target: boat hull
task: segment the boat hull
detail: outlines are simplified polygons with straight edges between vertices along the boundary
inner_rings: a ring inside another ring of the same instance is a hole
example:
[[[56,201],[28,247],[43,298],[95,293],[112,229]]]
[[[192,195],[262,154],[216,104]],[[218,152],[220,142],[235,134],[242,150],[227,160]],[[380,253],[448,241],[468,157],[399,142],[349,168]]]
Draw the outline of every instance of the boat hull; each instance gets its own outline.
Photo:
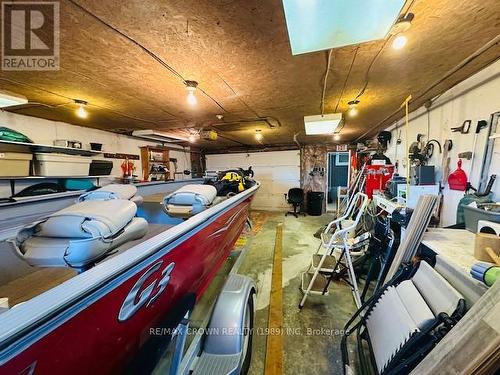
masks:
[[[67,374],[134,372],[150,372],[145,364],[153,364],[159,346],[169,340],[171,328],[176,326],[185,314],[202,294],[226,259],[243,229],[248,216],[252,195],[235,204],[151,254],[145,259],[110,279],[71,304],[53,314],[35,327],[26,330],[5,348],[0,348],[4,358],[0,370],[0,374],[38,373]],[[150,356],[146,361],[144,355]]]

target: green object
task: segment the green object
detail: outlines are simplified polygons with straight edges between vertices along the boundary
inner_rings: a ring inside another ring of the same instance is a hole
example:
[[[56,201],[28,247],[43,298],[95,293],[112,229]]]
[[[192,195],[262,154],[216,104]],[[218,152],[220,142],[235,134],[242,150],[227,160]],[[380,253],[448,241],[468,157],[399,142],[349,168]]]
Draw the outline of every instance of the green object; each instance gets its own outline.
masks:
[[[0,140],[14,142],[33,143],[33,141],[25,135],[14,130],[6,127],[0,127]]]
[[[65,189],[68,190],[90,190],[95,188],[95,186],[90,179],[66,179],[61,182]]]
[[[491,286],[500,278],[500,267],[497,266],[489,268],[485,273],[484,276],[484,281],[486,285],[490,287]]]
[[[456,224],[458,224],[465,223],[464,210],[464,206],[466,206],[473,202],[482,203],[486,203],[491,202],[491,198],[492,194],[487,194],[489,195],[478,197],[477,195],[473,194],[465,194],[464,196],[460,201],[457,208]]]

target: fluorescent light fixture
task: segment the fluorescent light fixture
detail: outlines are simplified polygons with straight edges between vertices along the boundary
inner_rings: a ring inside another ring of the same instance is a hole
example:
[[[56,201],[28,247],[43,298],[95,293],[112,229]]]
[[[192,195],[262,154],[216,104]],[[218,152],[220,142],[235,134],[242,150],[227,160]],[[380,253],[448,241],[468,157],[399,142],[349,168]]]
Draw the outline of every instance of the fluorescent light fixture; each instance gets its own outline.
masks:
[[[132,136],[138,137],[151,140],[158,141],[164,143],[175,143],[181,141],[189,142],[189,138],[176,135],[176,134],[166,132],[162,132],[150,129],[146,130],[136,130],[132,132]]]
[[[28,103],[28,99],[25,97],[21,95],[15,94],[7,91],[1,90],[0,93],[0,108],[4,108],[12,106],[22,105]]]
[[[342,113],[335,113],[331,114],[308,116],[304,116],[305,129],[306,135],[314,135],[333,134],[342,120]]]
[[[361,1],[345,0],[283,0],[283,5],[290,42],[293,55],[335,48],[384,38],[388,33],[396,20],[406,0],[365,0]]]

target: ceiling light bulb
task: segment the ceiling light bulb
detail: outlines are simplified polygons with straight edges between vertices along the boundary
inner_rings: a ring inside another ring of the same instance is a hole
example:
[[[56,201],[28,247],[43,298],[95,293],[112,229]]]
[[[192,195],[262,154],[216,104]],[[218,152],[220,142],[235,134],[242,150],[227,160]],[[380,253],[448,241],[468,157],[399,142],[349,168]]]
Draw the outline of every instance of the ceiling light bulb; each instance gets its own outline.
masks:
[[[255,139],[260,142],[263,138],[263,136],[261,132],[260,131],[256,131],[255,135]]]
[[[359,103],[359,100],[355,100],[357,99],[348,102],[349,109],[347,114],[351,117],[355,117],[358,113],[358,111],[357,107]]]
[[[191,143],[195,143],[196,141],[196,136],[194,134],[190,134],[188,138],[189,142]]]
[[[194,90],[188,92],[187,101],[189,105],[193,105],[192,106],[197,104],[197,99],[195,95],[194,94]]]
[[[336,141],[340,140],[340,135],[338,134],[334,134],[333,139]]]
[[[407,41],[407,37],[403,34],[398,34],[394,39],[392,43],[392,47],[397,50],[401,49],[406,45]]]
[[[187,80],[186,82],[185,80],[186,89],[188,93],[187,97],[187,101],[189,105],[193,106],[197,104],[197,99],[194,93],[196,90],[198,83],[195,81]]]
[[[84,119],[88,117],[88,113],[85,107],[87,103],[85,101],[79,100],[75,100],[75,102],[78,106],[77,110],[76,111],[76,115],[80,118]]]

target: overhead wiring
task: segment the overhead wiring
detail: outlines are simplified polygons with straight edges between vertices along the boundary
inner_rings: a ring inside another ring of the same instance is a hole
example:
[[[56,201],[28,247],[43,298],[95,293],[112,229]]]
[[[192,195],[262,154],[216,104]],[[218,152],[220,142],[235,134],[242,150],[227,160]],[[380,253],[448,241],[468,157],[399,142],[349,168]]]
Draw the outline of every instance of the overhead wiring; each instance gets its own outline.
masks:
[[[161,65],[165,68],[172,74],[186,85],[188,80],[183,77],[179,72],[156,54],[150,50],[130,36],[115,27],[97,15],[93,13],[89,10],[73,0],[69,0],[72,4],[84,12],[123,37],[138,47],[146,53]],[[211,100],[225,112],[228,112],[222,105],[204,90],[198,86],[198,89],[206,96]]]
[[[244,101],[227,81],[217,73],[216,72],[217,75],[222,81],[229,89],[237,99],[240,103],[241,103],[251,112],[257,117],[262,117],[249,105]]]
[[[57,104],[49,104],[38,102],[33,101],[29,101],[25,104],[21,104],[18,106],[9,107],[9,111],[14,112],[17,110],[19,110],[34,107],[41,106],[49,108],[57,108],[76,103],[72,100],[70,101]]]
[[[183,76],[179,73],[172,67],[164,61],[158,56],[154,53],[131,37],[110,24],[100,17],[90,11],[75,1],[73,0],[69,0],[72,4],[87,14],[106,26],[119,34],[137,46],[149,55],[163,66],[184,83],[186,82]]]
[[[68,102],[62,103],[57,105],[53,105],[37,102],[28,102],[27,104],[33,103],[34,104],[50,108],[56,108],[65,106],[76,103],[74,101],[75,99],[37,86],[25,83],[2,77],[0,77],[0,81],[1,80],[15,84],[33,88],[40,91],[69,100]],[[152,120],[145,119],[130,115],[112,109],[108,107],[106,107],[89,102],[86,104],[91,107],[95,107],[101,109],[114,113],[120,116],[143,122],[154,124],[157,124],[157,122]],[[11,111],[20,110],[25,108],[20,106],[19,108],[8,109]]]
[[[473,53],[463,60],[453,68],[449,70],[439,79],[425,89],[417,96],[412,99],[411,103],[416,103],[422,99],[426,95],[439,85],[468,65],[488,50],[500,43],[500,35],[497,35]],[[400,112],[400,108],[398,108],[370,129],[357,138],[355,141],[359,141],[368,135],[374,132],[384,125]],[[487,63],[492,63],[498,60],[498,56],[497,56]],[[441,94],[435,96],[433,100],[437,97],[441,95]]]
[[[375,55],[371,61],[366,71],[364,79],[364,84],[363,86],[356,96],[354,100],[355,101],[357,101],[365,92],[369,84],[370,80],[370,74],[373,67],[375,63],[382,53],[390,39],[389,37],[384,40],[384,41],[381,47],[377,53]],[[412,7],[415,1],[416,0],[412,0],[406,9],[405,14],[408,14],[409,11]]]
[[[240,145],[248,147],[249,145],[245,143],[241,142],[230,137],[225,136],[220,134],[220,132],[217,128],[213,127],[210,127],[218,132],[218,137],[219,137],[226,140],[230,141],[234,143],[240,144]]]
[[[324,77],[323,87],[321,99],[321,114],[323,117],[324,113],[325,103],[325,99],[327,87],[327,81],[329,73],[331,62],[331,57],[333,50],[334,49],[330,49],[328,52],[327,57],[327,65]]]
[[[390,39],[385,39],[385,40],[381,47],[377,53],[373,58],[370,63],[366,71],[364,80],[364,84],[362,88],[358,93],[354,100],[358,100],[364,93],[368,86],[370,77],[370,73],[372,68],[379,57],[385,48],[389,40]]]
[[[334,112],[336,113],[338,109],[338,107],[342,98],[348,81],[354,64],[359,48],[359,45],[358,45],[355,50],[347,74],[340,94]]]
[[[229,112],[214,98],[201,88],[199,86],[198,89],[201,92],[210,99],[223,111],[227,113]]]

